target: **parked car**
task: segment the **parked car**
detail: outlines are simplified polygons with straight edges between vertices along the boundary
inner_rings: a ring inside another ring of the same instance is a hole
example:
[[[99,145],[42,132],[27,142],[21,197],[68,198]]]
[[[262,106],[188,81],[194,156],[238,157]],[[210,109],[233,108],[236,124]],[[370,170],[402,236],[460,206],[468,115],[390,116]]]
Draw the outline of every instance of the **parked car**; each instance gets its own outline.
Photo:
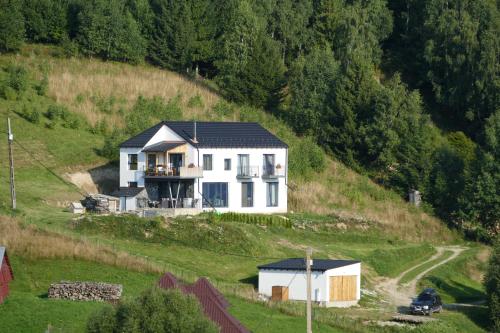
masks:
[[[441,298],[435,290],[431,288],[427,288],[420,293],[416,299],[414,299],[410,306],[410,311],[411,309],[412,314],[417,314],[430,315],[435,312],[439,313],[442,309],[442,303]]]

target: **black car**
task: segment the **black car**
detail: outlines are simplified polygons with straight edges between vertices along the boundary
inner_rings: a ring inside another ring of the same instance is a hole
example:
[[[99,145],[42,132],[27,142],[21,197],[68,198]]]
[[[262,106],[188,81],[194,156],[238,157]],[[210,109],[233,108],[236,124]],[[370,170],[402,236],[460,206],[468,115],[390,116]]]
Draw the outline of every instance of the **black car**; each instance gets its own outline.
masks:
[[[439,313],[442,309],[442,302],[440,297],[436,291],[431,288],[427,288],[420,293],[416,299],[414,299],[410,306],[410,310],[413,314],[417,314],[430,315],[435,312]]]

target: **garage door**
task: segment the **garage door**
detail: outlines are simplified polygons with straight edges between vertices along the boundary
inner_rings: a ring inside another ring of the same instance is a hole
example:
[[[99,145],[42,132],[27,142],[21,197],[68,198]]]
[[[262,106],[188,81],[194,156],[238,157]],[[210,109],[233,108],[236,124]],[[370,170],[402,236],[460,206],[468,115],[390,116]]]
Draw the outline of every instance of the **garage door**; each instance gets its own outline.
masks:
[[[330,277],[330,301],[355,301],[357,294],[357,276],[336,276]]]

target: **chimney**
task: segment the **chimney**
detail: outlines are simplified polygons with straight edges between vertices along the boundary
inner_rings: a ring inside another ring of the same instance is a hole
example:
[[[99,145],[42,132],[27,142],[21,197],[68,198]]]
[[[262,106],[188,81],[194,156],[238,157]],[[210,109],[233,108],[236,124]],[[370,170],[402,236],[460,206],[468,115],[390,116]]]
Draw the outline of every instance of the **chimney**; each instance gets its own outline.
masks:
[[[193,123],[194,128],[193,129],[193,137],[192,141],[195,143],[198,143],[197,138],[197,123],[195,120]]]

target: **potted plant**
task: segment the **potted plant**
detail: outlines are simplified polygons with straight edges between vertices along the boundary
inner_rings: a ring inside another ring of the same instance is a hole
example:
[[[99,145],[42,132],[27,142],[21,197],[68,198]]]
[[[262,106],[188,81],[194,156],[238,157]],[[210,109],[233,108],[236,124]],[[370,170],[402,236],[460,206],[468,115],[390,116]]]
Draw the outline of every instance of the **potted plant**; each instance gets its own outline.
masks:
[[[194,168],[195,167],[194,163],[190,163],[188,166],[188,168]]]
[[[281,165],[279,164],[277,164],[276,167],[276,169],[281,169]]]

